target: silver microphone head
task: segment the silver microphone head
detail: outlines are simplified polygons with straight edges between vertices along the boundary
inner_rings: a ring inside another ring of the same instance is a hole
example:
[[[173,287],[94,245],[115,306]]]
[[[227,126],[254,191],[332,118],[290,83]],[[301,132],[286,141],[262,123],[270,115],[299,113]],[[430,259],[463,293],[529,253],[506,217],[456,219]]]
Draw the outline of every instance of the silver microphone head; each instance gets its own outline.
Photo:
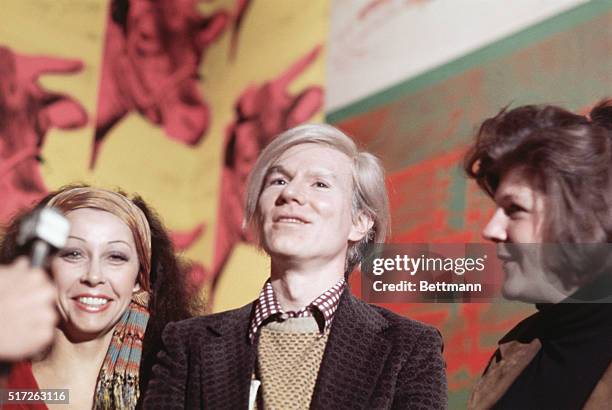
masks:
[[[65,246],[70,228],[70,223],[60,211],[54,208],[43,208],[34,212],[30,215],[22,222],[17,238],[17,245],[22,246],[32,243],[33,247],[32,266],[42,266],[45,257],[51,249],[59,249]]]

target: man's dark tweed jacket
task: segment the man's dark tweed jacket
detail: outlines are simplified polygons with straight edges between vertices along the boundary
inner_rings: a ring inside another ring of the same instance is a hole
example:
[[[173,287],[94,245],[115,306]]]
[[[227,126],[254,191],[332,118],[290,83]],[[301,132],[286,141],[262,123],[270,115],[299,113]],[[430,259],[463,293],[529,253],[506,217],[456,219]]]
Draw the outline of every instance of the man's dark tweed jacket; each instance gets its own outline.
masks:
[[[442,343],[438,330],[415,321],[401,317],[385,309],[367,304],[352,296],[347,289],[342,296],[331,330],[318,375],[311,403],[311,409],[446,409],[447,397],[445,368],[441,353]],[[144,402],[144,409],[248,409],[250,384],[256,360],[256,347],[249,342],[248,329],[254,303],[239,309],[168,324],[163,335],[164,346],[158,357],[158,362],[154,367],[154,376],[148,387]]]

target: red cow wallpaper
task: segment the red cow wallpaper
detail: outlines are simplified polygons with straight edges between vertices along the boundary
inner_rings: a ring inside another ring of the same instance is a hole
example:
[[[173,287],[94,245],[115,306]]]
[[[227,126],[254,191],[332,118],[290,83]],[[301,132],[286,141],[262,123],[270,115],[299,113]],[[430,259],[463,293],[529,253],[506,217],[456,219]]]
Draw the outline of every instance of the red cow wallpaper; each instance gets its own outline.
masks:
[[[226,30],[231,29],[236,39],[241,22],[249,4],[249,0],[238,0],[233,10],[220,10],[210,15],[203,15],[197,9],[197,0],[161,0],[112,0],[108,19],[96,116],[96,127],[91,162],[94,167],[98,151],[110,129],[130,111],[136,111],[154,125],[162,127],[167,136],[183,144],[195,145],[203,138],[209,127],[211,109],[201,92],[198,68],[204,58],[206,51]]]
[[[81,70],[83,64],[80,60],[19,53],[6,46],[0,45],[0,195],[0,222],[6,222],[16,212],[45,195],[48,189],[41,175],[40,164],[45,160],[40,153],[49,129],[57,128],[70,130],[84,126],[88,120],[88,116],[83,106],[71,96],[45,89],[38,81],[41,75],[71,75]]]

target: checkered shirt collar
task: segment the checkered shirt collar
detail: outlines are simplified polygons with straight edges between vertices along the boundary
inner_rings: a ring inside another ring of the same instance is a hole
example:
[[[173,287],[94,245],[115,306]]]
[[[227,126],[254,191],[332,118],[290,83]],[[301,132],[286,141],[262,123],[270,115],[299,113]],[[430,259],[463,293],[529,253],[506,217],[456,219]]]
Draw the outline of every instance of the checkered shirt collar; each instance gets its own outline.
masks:
[[[321,333],[329,329],[340,300],[343,291],[346,285],[345,279],[343,278],[325,291],[307,306],[297,311],[284,312],[281,307],[277,299],[272,286],[270,280],[266,282],[258,298],[255,302],[255,313],[251,320],[249,331],[249,336],[251,343],[253,343],[259,330],[263,324],[273,320],[283,321],[289,318],[304,317],[314,317],[318,324]]]

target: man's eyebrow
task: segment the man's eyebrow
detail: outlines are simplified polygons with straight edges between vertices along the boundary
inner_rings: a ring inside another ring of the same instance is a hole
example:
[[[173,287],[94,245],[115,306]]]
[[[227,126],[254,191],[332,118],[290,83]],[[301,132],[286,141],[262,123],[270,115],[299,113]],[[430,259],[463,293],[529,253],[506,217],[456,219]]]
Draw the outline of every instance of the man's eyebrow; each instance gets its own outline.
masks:
[[[324,170],[323,169],[319,170],[315,169],[307,173],[307,176],[311,178],[315,177],[321,177],[336,180],[338,179],[338,176],[334,173],[330,171]],[[280,165],[276,165],[269,168],[265,175],[266,179],[270,174],[278,173],[290,178],[291,174],[287,169]]]
[[[322,177],[337,180],[338,178],[337,174],[330,171],[319,170],[315,170],[308,173],[308,175],[312,177]]]
[[[267,176],[274,173],[279,173],[285,175],[289,175],[289,172],[283,167],[279,165],[274,165],[276,166],[271,166],[268,170],[265,175]]]

